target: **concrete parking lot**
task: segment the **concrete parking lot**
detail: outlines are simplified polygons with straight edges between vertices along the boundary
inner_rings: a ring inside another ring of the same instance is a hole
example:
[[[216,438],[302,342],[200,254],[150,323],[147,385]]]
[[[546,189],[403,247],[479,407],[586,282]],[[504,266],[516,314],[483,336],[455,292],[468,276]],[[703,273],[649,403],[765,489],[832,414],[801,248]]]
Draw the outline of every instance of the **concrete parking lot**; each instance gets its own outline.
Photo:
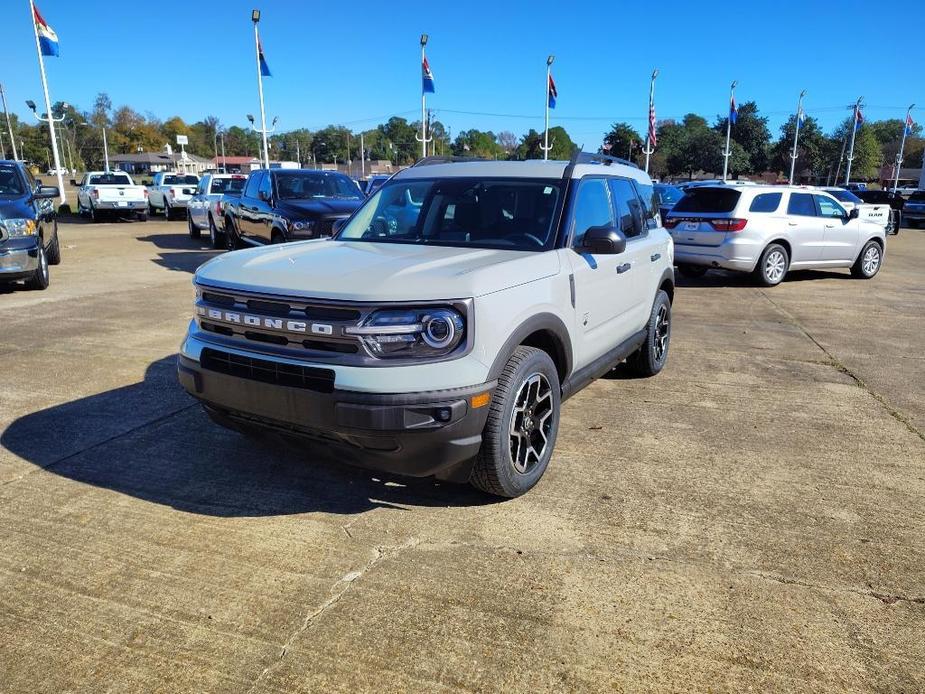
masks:
[[[256,442],[214,426],[176,383],[174,356],[192,309],[191,272],[215,252],[187,238],[184,222],[61,225],[63,260],[46,292],[0,291],[0,692],[238,691],[853,691],[908,692],[925,690],[925,232],[909,230],[889,239],[884,269],[873,281],[852,280],[846,271],[796,273],[777,289],[759,289],[743,278],[717,273],[678,288],[669,367],[655,379],[603,378],[566,404],[553,464],[538,488],[516,501],[495,501],[464,487],[392,478],[347,467],[283,441]]]

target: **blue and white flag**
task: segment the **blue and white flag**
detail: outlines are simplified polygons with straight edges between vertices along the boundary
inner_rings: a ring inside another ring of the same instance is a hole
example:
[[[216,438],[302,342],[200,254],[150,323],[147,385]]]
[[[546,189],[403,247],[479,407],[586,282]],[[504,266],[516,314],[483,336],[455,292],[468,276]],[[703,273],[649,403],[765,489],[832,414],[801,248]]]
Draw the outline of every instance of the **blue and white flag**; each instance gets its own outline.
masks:
[[[262,42],[258,39],[258,57],[260,69],[260,74],[265,77],[271,77],[272,75],[265,58],[264,52],[262,46]]]
[[[862,126],[864,121],[864,117],[860,105],[855,105],[855,120],[856,118],[855,127],[855,131],[859,130]]]
[[[797,117],[799,125],[801,126],[805,123],[806,119],[806,115],[804,110],[801,107],[798,113]]]
[[[57,34],[54,31],[43,18],[37,7],[33,3],[34,18],[35,26],[39,41],[41,54],[44,56],[59,56],[59,46]]]
[[[904,131],[906,136],[913,134],[913,130],[915,126],[915,124],[912,118],[911,114],[907,114]]]
[[[734,95],[731,96],[730,104],[729,119],[732,124],[736,124],[737,120],[738,108],[735,99]]]
[[[435,86],[434,77],[429,65],[429,62],[425,56],[422,63],[422,89],[423,93],[435,93]]]

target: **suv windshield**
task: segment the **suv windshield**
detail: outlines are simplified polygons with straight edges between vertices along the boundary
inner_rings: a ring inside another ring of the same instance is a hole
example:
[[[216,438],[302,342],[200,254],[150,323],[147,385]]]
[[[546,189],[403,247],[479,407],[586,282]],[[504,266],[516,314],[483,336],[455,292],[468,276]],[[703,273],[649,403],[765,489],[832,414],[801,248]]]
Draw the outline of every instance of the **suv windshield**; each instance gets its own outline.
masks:
[[[20,196],[24,194],[24,190],[22,180],[15,166],[9,165],[0,165],[0,197]]]
[[[694,187],[686,189],[684,195],[672,209],[670,214],[685,213],[727,213],[732,211],[736,206],[741,195],[741,191],[726,187]]]
[[[90,185],[132,185],[130,178],[126,175],[112,174],[102,174],[104,175],[91,176],[88,183]]]
[[[925,191],[919,191],[911,194],[908,201],[915,202],[925,202]]]
[[[377,191],[341,231],[337,238],[343,241],[364,241],[388,243],[407,243],[530,251],[550,249],[555,241],[555,222],[560,204],[562,181],[538,179],[493,179],[447,178],[439,179],[394,180]]]
[[[349,179],[336,173],[308,172],[285,172],[277,171],[275,174],[278,197],[282,200],[292,200],[322,198],[362,199],[363,195],[357,186]]]
[[[199,181],[198,177],[194,175],[168,175],[163,178],[163,185],[197,185]]]

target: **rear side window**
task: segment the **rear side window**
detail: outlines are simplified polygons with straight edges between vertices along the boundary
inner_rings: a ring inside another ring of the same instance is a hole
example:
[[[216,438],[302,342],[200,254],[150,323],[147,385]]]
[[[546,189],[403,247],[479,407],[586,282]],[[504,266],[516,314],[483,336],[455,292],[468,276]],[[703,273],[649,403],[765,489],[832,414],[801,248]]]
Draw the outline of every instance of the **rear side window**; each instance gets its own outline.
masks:
[[[734,211],[742,192],[730,188],[708,187],[698,187],[686,190],[684,195],[672,210],[672,214],[681,213],[728,213]]]
[[[574,210],[574,232],[573,247],[581,247],[584,236],[588,229],[598,226],[613,226],[614,222],[612,209],[607,190],[607,185],[603,179],[586,178],[581,181],[577,194]]]
[[[779,207],[782,197],[782,193],[768,193],[757,195],[753,200],[749,209],[750,212],[754,212],[769,213],[776,212]]]
[[[654,185],[648,184],[644,184],[638,181],[634,181],[636,187],[640,197],[645,205],[644,216],[647,219],[654,219],[659,210],[659,198],[656,193]]]
[[[791,215],[808,216],[816,216],[816,209],[812,194],[804,193],[793,193],[790,197],[787,213]]]
[[[639,198],[632,182],[628,180],[612,178],[609,182],[611,191],[616,209],[618,226],[627,238],[631,238],[642,235],[644,230],[643,221],[647,215]]]
[[[243,190],[246,179],[242,177],[237,177],[233,178],[228,178],[220,179],[216,178],[211,180],[211,193],[214,194],[230,192],[240,192]]]
[[[251,176],[247,179],[247,183],[243,196],[250,198],[256,198],[257,196],[258,187],[263,176],[263,172],[257,172],[250,175]]]

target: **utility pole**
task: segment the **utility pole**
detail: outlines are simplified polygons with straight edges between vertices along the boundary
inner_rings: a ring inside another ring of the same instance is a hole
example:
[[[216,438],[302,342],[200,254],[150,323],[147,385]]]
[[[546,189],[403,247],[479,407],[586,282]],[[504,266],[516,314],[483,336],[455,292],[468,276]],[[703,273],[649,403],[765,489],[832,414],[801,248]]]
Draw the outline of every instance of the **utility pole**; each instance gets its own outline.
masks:
[[[904,158],[904,148],[907,135],[910,134],[912,127],[914,124],[911,117],[911,112],[914,107],[913,103],[907,110],[907,114],[904,123],[903,132],[900,149],[897,155],[896,164],[896,172],[894,180],[894,192],[898,187],[898,183],[900,175],[900,171]]]
[[[795,167],[798,156],[797,150],[799,134],[800,129],[804,116],[802,104],[806,92],[804,89],[800,94],[798,102],[798,107],[796,117],[793,150],[791,156],[792,161],[791,165],[789,181],[790,185],[794,185]]]
[[[544,160],[548,160],[549,152],[551,148],[549,144],[549,121],[550,99],[552,95],[551,91],[552,87],[551,66],[555,59],[554,55],[549,55],[547,59],[547,64],[544,95],[545,98],[544,103],[545,108],[544,115],[544,143],[541,147],[544,154]]]
[[[859,120],[863,118],[861,111],[861,104],[864,97],[859,97],[854,107],[853,125],[851,133],[850,146],[847,161],[845,185],[847,186],[850,181],[850,177],[854,155],[854,149]]]
[[[726,146],[723,155],[724,159],[723,182],[727,181],[728,173],[728,165],[731,154],[730,143],[731,145],[731,127],[733,118],[736,111],[734,93],[737,85],[737,81],[733,81],[731,85],[730,98],[730,105],[727,121]]]
[[[0,99],[2,99],[2,103],[6,120],[8,131],[12,146],[13,156],[13,160],[17,160],[19,159],[16,146],[14,133],[13,132],[10,116],[7,107],[4,88],[2,84],[0,84]]]

